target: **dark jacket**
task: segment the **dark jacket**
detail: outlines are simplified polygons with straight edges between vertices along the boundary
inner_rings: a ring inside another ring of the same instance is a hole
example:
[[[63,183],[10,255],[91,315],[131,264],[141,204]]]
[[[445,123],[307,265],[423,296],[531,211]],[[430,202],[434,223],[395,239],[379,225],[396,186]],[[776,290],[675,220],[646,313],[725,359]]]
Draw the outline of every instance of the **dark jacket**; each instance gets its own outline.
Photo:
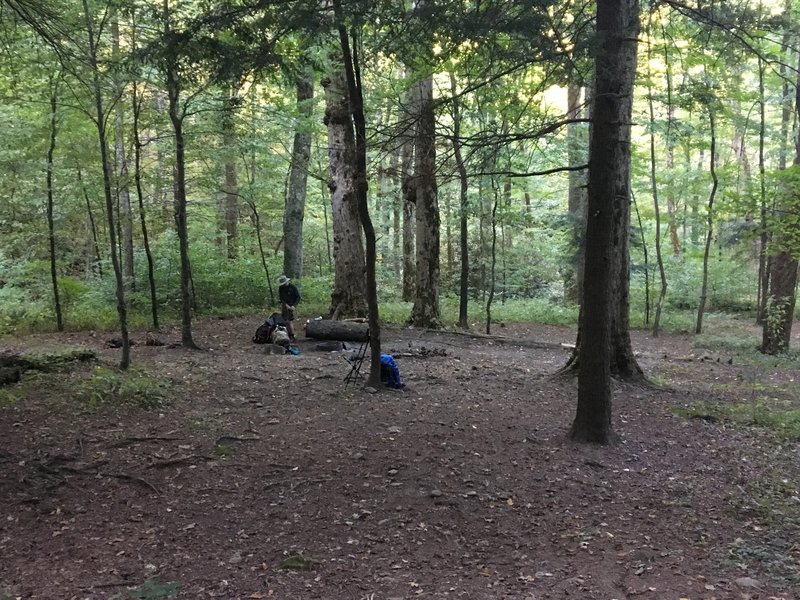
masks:
[[[295,306],[300,302],[301,298],[298,288],[292,283],[287,284],[279,287],[279,298],[282,304],[293,306]]]

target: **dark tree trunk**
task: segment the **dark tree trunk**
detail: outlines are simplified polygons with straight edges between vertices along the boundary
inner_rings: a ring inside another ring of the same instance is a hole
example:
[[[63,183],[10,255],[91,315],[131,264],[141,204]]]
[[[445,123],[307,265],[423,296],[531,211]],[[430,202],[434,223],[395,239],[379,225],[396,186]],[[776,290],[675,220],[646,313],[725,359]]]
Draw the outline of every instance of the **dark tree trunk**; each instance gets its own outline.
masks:
[[[58,283],[54,217],[53,162],[57,136],[57,111],[58,91],[62,73],[55,79],[50,80],[50,135],[47,156],[46,184],[47,196],[47,216],[50,268],[57,327],[58,332],[64,330],[63,316]]]
[[[433,98],[433,83],[432,76],[427,76],[419,82],[418,88],[419,116],[416,133],[415,148],[416,245],[417,271],[415,298],[410,321],[419,327],[440,328],[439,290],[440,222],[437,194],[435,142],[435,116]]]
[[[125,148],[123,121],[123,107],[120,100],[116,105],[114,124],[115,152],[115,159],[117,178],[117,194],[119,206],[119,225],[121,232],[121,251],[124,280],[127,290],[135,290],[134,256],[133,243],[133,222],[130,195],[128,163]],[[116,12],[112,17],[112,54],[118,61],[120,44],[119,21]],[[121,98],[123,93],[122,88],[118,84],[117,95]]]
[[[158,305],[155,278],[155,266],[149,239],[149,233],[146,220],[141,164],[142,154],[142,143],[140,137],[139,125],[143,96],[139,95],[136,82],[134,82],[132,95],[133,121],[134,161],[134,178],[138,202],[139,216],[142,233],[143,244],[147,261],[149,290],[150,294],[152,325],[155,330],[160,329],[158,314]]]
[[[494,196],[491,217],[491,246],[490,269],[489,291],[486,306],[486,321],[485,332],[487,335],[491,334],[491,310],[495,295],[496,283],[496,258],[497,236],[497,211],[499,196],[497,188],[493,184]]]
[[[781,213],[789,216],[779,220],[780,230],[773,237],[777,239],[777,252],[770,257],[769,287],[763,327],[761,351],[767,354],[778,354],[788,352],[790,345],[796,299],[798,269],[797,248],[788,248],[789,242],[798,240],[798,225],[796,217],[799,205],[796,190],[785,190]],[[795,85],[795,114],[800,116],[800,70]],[[800,133],[796,133],[795,148],[794,169],[800,165]]]
[[[192,315],[193,301],[187,220],[187,207],[185,161],[185,142],[183,128],[185,113],[180,105],[181,86],[176,64],[168,64],[165,70],[166,90],[168,97],[168,113],[173,127],[175,148],[175,163],[173,173],[174,214],[179,242],[181,303],[181,332],[182,346],[197,349],[192,334]],[[163,14],[165,33],[169,34],[170,29],[168,0],[163,0]]]
[[[760,229],[758,259],[758,283],[756,323],[763,325],[768,291],[767,250],[768,231],[767,214],[765,147],[766,122],[764,77],[765,73],[765,62],[759,57],[759,185]]]
[[[89,53],[90,67],[92,71],[92,89],[95,111],[93,115],[98,134],[98,139],[103,176],[104,190],[112,264],[115,275],[117,308],[122,342],[122,356],[120,362],[120,369],[125,370],[130,366],[130,345],[127,318],[127,310],[123,275],[117,252],[116,226],[114,212],[114,201],[112,191],[112,166],[108,150],[106,124],[107,115],[104,109],[97,50],[94,26],[88,0],[82,1],[89,45]]]
[[[592,134],[590,145],[588,211],[586,241],[586,265],[580,331],[581,347],[591,350],[582,352],[579,365],[577,412],[569,434],[573,439],[598,443],[611,443],[616,437],[611,426],[611,360],[628,359],[615,348],[615,343],[624,343],[627,332],[615,331],[614,320],[619,328],[627,326],[623,305],[627,304],[627,258],[622,257],[627,251],[628,226],[630,215],[630,138],[632,97],[636,68],[637,41],[639,28],[638,0],[599,0],[597,4],[597,41],[595,63],[595,87]]]
[[[82,191],[86,205],[89,224],[91,230],[94,253],[94,266],[97,270],[97,274],[102,278],[103,274],[102,257],[101,257],[96,225],[89,197],[88,191],[83,181],[81,166],[77,166],[77,179]]]
[[[763,327],[761,352],[773,355],[788,352],[790,345],[796,296],[798,261],[788,251],[782,251],[772,256],[768,302]]]
[[[225,172],[224,191],[221,213],[225,235],[226,256],[230,259],[235,259],[238,254],[237,248],[239,209],[239,192],[236,156],[237,137],[234,118],[236,107],[238,103],[238,86],[232,86],[225,100],[222,115],[222,132],[225,155],[224,174]]]
[[[371,352],[370,371],[367,384],[377,388],[381,382],[381,335],[376,278],[376,234],[368,211],[367,151],[366,132],[360,67],[358,59],[356,37],[353,32],[352,54],[346,29],[342,23],[339,0],[334,0],[334,9],[338,13],[340,43],[343,54],[349,101],[355,132],[355,195],[354,199],[357,204],[359,218],[364,232],[366,251],[366,296],[368,311],[370,347]]]
[[[334,319],[349,316],[365,316],[367,312],[366,297],[365,256],[362,242],[356,191],[355,143],[345,73],[337,73],[326,78],[322,83],[326,97],[325,122],[327,126],[330,164],[330,181],[333,228],[333,253],[335,270],[334,287],[331,297],[330,313]]]
[[[249,201],[248,204],[251,210],[257,241],[261,263],[265,273],[265,277],[267,284],[268,302],[269,306],[276,306],[276,300],[272,284],[272,280],[266,258],[263,243],[260,216],[254,201]]]
[[[402,141],[400,175],[401,181],[402,227],[402,253],[403,261],[402,300],[411,302],[415,296],[416,274],[415,229],[416,215],[416,184],[413,173],[414,151],[414,137],[410,130],[418,118],[416,85],[408,91],[405,104],[407,112],[401,116],[403,122],[401,137]]]
[[[695,333],[699,335],[702,331],[702,324],[707,301],[708,289],[708,265],[711,245],[713,238],[713,216],[714,201],[718,186],[718,178],[716,172],[716,141],[715,118],[714,109],[709,106],[709,122],[711,139],[710,150],[710,171],[712,178],[712,188],[709,197],[707,208],[707,223],[706,238],[704,250],[701,292],[699,301]]]
[[[298,118],[293,141],[291,165],[286,200],[283,226],[284,244],[284,273],[291,278],[300,279],[303,273],[303,227],[307,190],[308,170],[311,148],[311,138],[310,119],[312,115],[314,91],[312,74],[305,71],[296,78],[296,102]]]

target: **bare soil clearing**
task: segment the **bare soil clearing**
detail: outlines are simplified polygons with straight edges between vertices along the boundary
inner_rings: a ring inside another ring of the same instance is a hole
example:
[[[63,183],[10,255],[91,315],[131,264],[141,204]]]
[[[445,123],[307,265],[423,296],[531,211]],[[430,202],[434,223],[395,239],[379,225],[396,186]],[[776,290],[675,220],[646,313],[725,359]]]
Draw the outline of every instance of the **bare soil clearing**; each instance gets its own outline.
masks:
[[[800,365],[775,367],[741,364],[728,353],[692,348],[691,336],[633,334],[641,364],[663,389],[619,385],[615,391],[614,424],[623,441],[612,448],[574,444],[565,436],[575,410],[575,382],[550,377],[567,359],[572,329],[518,324],[495,329],[506,340],[397,328],[384,331],[384,350],[395,354],[407,388],[374,392],[341,383],[349,367],[339,354],[315,350],[316,341],[299,338],[300,356],[269,356],[248,341],[260,319],[198,320],[195,337],[207,352],[143,345],[144,334],[134,335],[133,366],[173,381],[168,405],[154,410],[75,403],[71,390],[93,367],[80,364],[72,372],[27,375],[27,398],[0,406],[0,599],[220,598],[349,599],[461,598],[466,599],[759,599],[800,597],[800,444],[778,440],[770,430],[684,416],[682,409],[702,403],[752,402],[765,395],[800,409]],[[110,333],[29,336],[6,345],[23,348],[80,345],[95,349],[107,365],[115,365],[120,351],[104,347]],[[159,337],[173,343],[181,336],[173,330]]]

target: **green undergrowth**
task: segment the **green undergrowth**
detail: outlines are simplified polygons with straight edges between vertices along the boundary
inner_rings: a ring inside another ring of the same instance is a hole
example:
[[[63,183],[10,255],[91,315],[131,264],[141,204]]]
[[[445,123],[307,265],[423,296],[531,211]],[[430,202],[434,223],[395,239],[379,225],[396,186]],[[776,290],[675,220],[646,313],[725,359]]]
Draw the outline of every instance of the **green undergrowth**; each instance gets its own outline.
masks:
[[[169,380],[153,377],[137,369],[131,369],[123,371],[106,367],[96,367],[87,378],[81,381],[76,385],[75,392],[77,399],[91,406],[113,405],[118,406],[124,405],[145,409],[156,409],[168,404],[168,392],[170,388]]]
[[[750,402],[722,403],[699,402],[680,411],[681,415],[690,418],[724,422],[735,426],[750,427],[756,427],[768,430],[774,434],[779,440],[793,442],[800,442],[800,409],[795,402],[771,397],[761,396]]]

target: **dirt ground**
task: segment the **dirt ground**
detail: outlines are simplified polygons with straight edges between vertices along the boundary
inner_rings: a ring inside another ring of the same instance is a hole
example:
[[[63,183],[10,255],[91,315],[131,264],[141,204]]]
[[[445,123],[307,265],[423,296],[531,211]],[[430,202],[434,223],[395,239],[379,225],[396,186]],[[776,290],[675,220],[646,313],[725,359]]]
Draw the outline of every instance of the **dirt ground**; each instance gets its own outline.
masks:
[[[406,388],[373,392],[342,383],[349,367],[340,354],[316,350],[315,340],[299,339],[300,356],[267,355],[249,340],[260,319],[199,319],[194,333],[206,352],[143,345],[144,333],[134,334],[133,367],[172,381],[169,404],[155,409],[87,405],[73,400],[75,386],[93,367],[36,375],[24,400],[0,404],[0,600],[167,598],[400,600],[413,598],[504,599],[800,599],[800,443],[779,441],[771,430],[685,415],[687,407],[753,401],[763,396],[800,408],[800,365],[746,365],[729,353],[693,348],[690,336],[633,334],[642,367],[661,387],[617,386],[613,425],[623,441],[612,448],[577,444],[566,438],[576,405],[576,382],[550,377],[566,360],[573,329],[519,324],[495,329],[500,339],[394,328],[384,331],[384,350],[395,354]],[[104,347],[111,335],[87,332],[6,340],[5,348],[88,345],[111,367],[120,351]],[[159,334],[165,342],[179,342],[179,331]]]

